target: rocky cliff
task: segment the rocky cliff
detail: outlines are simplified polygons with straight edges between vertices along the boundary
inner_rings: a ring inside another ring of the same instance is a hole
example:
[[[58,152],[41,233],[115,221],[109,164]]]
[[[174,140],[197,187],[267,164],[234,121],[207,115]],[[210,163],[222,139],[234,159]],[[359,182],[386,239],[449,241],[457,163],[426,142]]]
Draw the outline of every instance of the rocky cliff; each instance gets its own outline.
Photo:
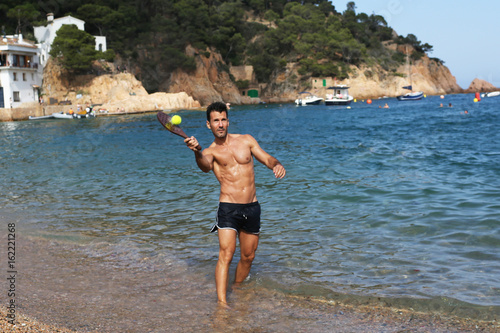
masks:
[[[189,47],[187,53],[196,58],[197,68],[195,73],[189,74],[179,71],[173,73],[170,80],[163,85],[163,89],[170,92],[177,92],[184,91],[199,101],[201,105],[206,105],[213,101],[220,100],[237,104],[257,103],[261,101],[272,102],[291,102],[297,97],[297,93],[305,89],[309,90],[312,88],[298,82],[306,82],[298,72],[298,63],[289,63],[284,70],[275,74],[270,83],[264,84],[259,84],[260,99],[254,99],[240,95],[239,91],[226,72],[221,66],[223,60],[217,53],[211,52],[208,58]],[[347,79],[335,81],[335,84],[347,84],[350,88],[350,94],[359,99],[374,98],[385,96],[394,97],[408,92],[401,88],[409,84],[406,65],[402,65],[394,72],[389,72],[379,67],[368,68],[351,66],[351,74]],[[411,65],[411,77],[414,90],[431,95],[457,93],[463,92],[462,88],[457,84],[456,80],[447,67],[436,61],[425,56]],[[325,97],[326,88],[313,88],[315,94]]]
[[[126,112],[149,111],[167,109],[182,109],[200,108],[200,103],[184,92],[172,93],[159,92],[159,93],[149,94],[135,76],[129,73],[122,73],[98,75],[85,75],[71,76],[53,61],[49,61],[44,70],[43,83],[43,92],[45,102],[49,104],[61,102],[75,104],[101,104],[100,108],[113,112]]]
[[[178,70],[171,74],[168,80],[164,81],[161,86],[163,92],[148,94],[140,82],[130,73],[94,76],[86,75],[71,78],[51,61],[44,72],[43,94],[59,101],[69,100],[75,104],[93,103],[102,104],[101,107],[110,111],[130,112],[162,109],[195,108],[207,105],[215,101],[222,101],[237,104],[249,104],[262,102],[292,102],[300,91],[311,88],[303,85],[306,81],[298,74],[298,63],[289,63],[284,70],[275,74],[270,83],[257,85],[260,93],[259,98],[252,98],[242,95],[233,81],[221,56],[215,52],[200,52],[189,46],[186,50],[187,54],[195,58],[196,64],[196,71],[189,73]],[[351,75],[345,80],[334,81],[334,84],[344,84],[349,86],[351,95],[359,99],[374,98],[386,96],[393,97],[408,92],[401,88],[409,84],[406,65],[402,65],[394,71],[389,72],[379,67],[351,67]],[[430,95],[460,93],[464,90],[459,86],[447,67],[425,56],[411,65],[411,77],[414,90]],[[486,91],[497,90],[491,85],[479,81],[468,88],[472,91]],[[326,87],[316,87],[312,91],[323,98],[326,93]]]
[[[224,62],[220,54],[211,50],[210,55],[207,57],[191,47],[187,47],[186,54],[194,58],[196,62],[196,71],[193,73],[188,73],[178,70],[171,74],[171,78],[161,86],[164,90],[172,93],[185,92],[196,99],[204,106],[216,101],[223,101],[238,104],[254,104],[260,102],[260,99],[254,99],[241,95],[239,90],[231,79],[229,74],[223,67]]]
[[[394,73],[389,73],[380,69],[376,70],[365,68],[354,68],[353,73],[349,78],[340,82],[351,87],[350,94],[358,98],[372,98],[386,96],[393,97],[409,92],[401,88],[410,84],[408,76],[397,75]],[[425,56],[411,67],[410,74],[414,91],[422,91],[426,94],[431,95],[458,93],[462,92],[462,88],[457,84],[456,79],[451,73],[447,67]],[[407,73],[406,66],[400,66],[395,73]]]
[[[369,68],[365,66],[359,67],[351,66],[351,74],[346,80],[334,80],[334,84],[344,84],[350,87],[349,93],[356,98],[361,99],[384,97],[382,96],[394,97],[408,92],[401,88],[410,84],[409,80],[407,75],[402,73],[407,73],[407,67],[403,64],[394,72],[389,72],[379,67],[373,67]],[[456,93],[460,93],[464,90],[457,84],[456,79],[451,73],[447,67],[425,56],[411,67],[411,78],[414,91],[423,91],[425,94],[432,95]],[[326,93],[326,87],[312,88],[298,86],[299,77],[297,64],[288,64],[286,70],[277,74],[269,85],[263,89],[261,97],[264,101],[279,102],[284,102],[296,99],[298,91],[311,88],[312,92],[323,98]]]

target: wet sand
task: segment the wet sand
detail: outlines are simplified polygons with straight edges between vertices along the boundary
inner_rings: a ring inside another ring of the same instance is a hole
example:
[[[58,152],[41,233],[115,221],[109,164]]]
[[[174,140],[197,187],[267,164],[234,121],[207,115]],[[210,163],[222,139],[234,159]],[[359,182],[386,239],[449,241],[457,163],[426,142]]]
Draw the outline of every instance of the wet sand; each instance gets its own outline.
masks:
[[[103,258],[89,256],[78,246],[52,240],[33,239],[25,237],[17,240],[18,279],[16,283],[17,324],[14,328],[6,319],[6,293],[2,292],[0,299],[2,301],[0,327],[1,332],[166,332],[356,332],[499,332],[500,326],[498,322],[487,322],[428,313],[421,313],[384,306],[364,305],[353,306],[320,299],[286,295],[277,291],[260,288],[251,280],[229,294],[230,310],[216,307],[215,289],[212,270],[204,275],[192,275],[193,268],[166,260],[164,268],[148,264],[149,258],[142,258],[139,267]],[[1,259],[2,268],[6,266],[5,258]]]

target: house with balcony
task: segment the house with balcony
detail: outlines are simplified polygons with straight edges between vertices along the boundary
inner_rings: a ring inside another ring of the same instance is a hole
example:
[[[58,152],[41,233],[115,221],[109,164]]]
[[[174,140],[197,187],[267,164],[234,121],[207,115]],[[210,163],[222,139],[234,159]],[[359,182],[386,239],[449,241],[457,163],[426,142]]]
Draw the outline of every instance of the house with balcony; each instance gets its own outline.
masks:
[[[51,46],[57,34],[57,31],[64,25],[76,25],[78,29],[84,31],[85,21],[76,18],[69,15],[64,17],[54,19],[54,15],[50,12],[47,16],[47,24],[44,26],[40,26],[34,27],[34,34],[39,44],[37,45],[41,48],[40,63],[44,68],[50,55],[49,54]],[[95,36],[95,49],[104,52],[107,50],[106,40],[106,36]]]
[[[39,64],[39,49],[34,43],[23,39],[22,33],[18,35],[6,35],[0,36],[0,108],[15,108],[26,102],[37,102],[39,99],[39,92],[42,81],[42,70]]]

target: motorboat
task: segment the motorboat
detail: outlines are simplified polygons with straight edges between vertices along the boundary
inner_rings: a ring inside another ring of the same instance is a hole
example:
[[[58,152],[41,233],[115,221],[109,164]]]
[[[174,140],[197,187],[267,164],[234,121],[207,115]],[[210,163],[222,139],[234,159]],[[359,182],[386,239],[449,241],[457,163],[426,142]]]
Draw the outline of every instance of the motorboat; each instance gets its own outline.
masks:
[[[60,119],[77,119],[95,117],[97,116],[96,112],[93,109],[93,107],[87,107],[87,108],[78,112],[73,112],[71,109],[69,113],[62,112],[54,113],[53,113],[49,115],[39,116],[29,116],[29,119],[32,120],[49,119],[53,118]]]
[[[500,96],[500,91],[494,91],[496,92],[491,92],[482,94],[481,97],[493,97]]]
[[[47,119],[54,118],[54,116],[52,115],[47,115],[43,116],[29,116],[29,120],[34,120]]]
[[[62,119],[73,119],[75,118],[74,114],[60,113],[53,113],[52,116],[53,118]]]
[[[349,87],[345,85],[337,85],[339,86],[335,86],[329,87],[328,86],[327,91],[331,91],[334,93],[327,93],[325,100],[325,105],[348,105],[354,100],[353,96],[350,96],[348,92]]]
[[[83,112],[68,114],[70,113],[53,113],[52,116],[53,118],[62,119],[79,119],[83,118],[96,117],[96,114],[93,112],[89,112],[81,111]]]
[[[300,106],[311,105],[316,105],[320,104],[323,100],[323,98],[319,97],[316,96],[309,92],[305,91],[299,93],[299,97],[295,100],[295,103]]]

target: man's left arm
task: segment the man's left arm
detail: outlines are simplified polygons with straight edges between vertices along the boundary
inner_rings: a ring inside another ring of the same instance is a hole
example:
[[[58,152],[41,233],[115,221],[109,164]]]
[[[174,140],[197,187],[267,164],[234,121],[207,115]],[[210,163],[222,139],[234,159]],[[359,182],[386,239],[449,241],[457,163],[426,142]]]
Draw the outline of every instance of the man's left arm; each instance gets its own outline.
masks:
[[[274,172],[276,178],[282,179],[286,175],[286,171],[282,164],[275,158],[262,149],[258,143],[251,135],[248,136],[250,148],[252,154],[258,161],[266,166]]]

